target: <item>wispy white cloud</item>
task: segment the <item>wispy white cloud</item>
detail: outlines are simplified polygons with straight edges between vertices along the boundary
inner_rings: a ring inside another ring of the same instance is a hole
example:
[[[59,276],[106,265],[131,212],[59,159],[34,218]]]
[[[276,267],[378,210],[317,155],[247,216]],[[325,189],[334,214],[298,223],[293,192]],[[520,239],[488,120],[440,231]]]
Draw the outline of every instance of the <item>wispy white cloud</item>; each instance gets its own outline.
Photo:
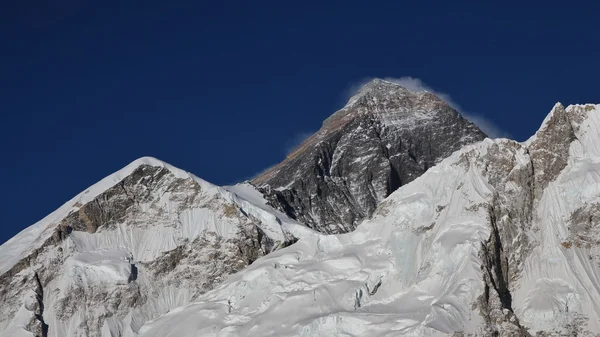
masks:
[[[425,83],[421,79],[414,77],[407,76],[396,78],[390,77],[384,78],[384,80],[398,84],[412,91],[427,91],[432,93],[449,104],[453,108],[459,112],[462,116],[475,124],[491,138],[511,138],[512,136],[507,132],[498,127],[493,121],[483,115],[465,111],[459,104],[455,102],[449,94],[434,89]],[[367,83],[372,79],[365,79],[350,87],[347,97],[350,97],[356,93],[363,85]]]
[[[283,142],[283,148],[286,156],[293,152],[296,148],[312,135],[315,133],[313,132],[300,132],[295,134],[287,140]],[[250,175],[241,180],[240,182],[251,181],[260,176],[277,164],[275,163],[260,171]]]
[[[357,94],[360,89],[373,79],[374,78],[365,78],[365,79],[349,84],[348,86],[342,93],[343,104],[347,104],[345,103],[353,96]]]

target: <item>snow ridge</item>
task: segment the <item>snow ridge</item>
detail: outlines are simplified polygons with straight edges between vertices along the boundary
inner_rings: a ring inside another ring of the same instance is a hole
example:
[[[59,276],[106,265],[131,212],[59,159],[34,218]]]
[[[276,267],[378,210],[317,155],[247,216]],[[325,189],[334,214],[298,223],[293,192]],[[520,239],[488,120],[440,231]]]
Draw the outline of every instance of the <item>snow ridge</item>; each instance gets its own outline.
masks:
[[[44,337],[84,336],[136,336],[140,327],[147,321],[187,303],[263,255],[300,237],[319,235],[269,207],[252,186],[247,184],[223,188],[211,184],[193,175],[154,158],[143,157],[97,183],[68,202],[48,217],[28,228],[0,247],[3,268],[0,277],[0,294],[3,298],[0,315],[0,336],[32,336],[45,329]],[[44,291],[31,293],[28,289],[37,289],[41,283]]]
[[[82,205],[91,201],[100,194],[116,184],[129,175],[141,165],[148,165],[168,168],[174,175],[183,178],[193,175],[174,167],[153,157],[142,157],[132,162],[128,165],[116,172],[106,177],[65,203],[56,210],[41,220],[23,230],[15,236],[0,246],[0,256],[4,257],[0,263],[0,275],[9,269],[28,253],[41,245],[52,233],[56,224],[70,213],[79,209],[78,205]]]
[[[142,337],[203,335],[208,336],[445,336],[458,332],[480,336],[581,335],[600,335],[600,258],[600,230],[595,229],[600,210],[600,105],[563,106],[557,104],[534,138],[524,143],[503,139],[484,141],[464,147],[412,182],[400,188],[381,203],[370,220],[361,224],[353,233],[303,238],[293,245],[264,257],[196,301],[147,324],[139,331]],[[556,136],[567,142],[565,164],[561,164],[562,145],[556,147]],[[508,294],[501,293],[498,282],[505,282]]]

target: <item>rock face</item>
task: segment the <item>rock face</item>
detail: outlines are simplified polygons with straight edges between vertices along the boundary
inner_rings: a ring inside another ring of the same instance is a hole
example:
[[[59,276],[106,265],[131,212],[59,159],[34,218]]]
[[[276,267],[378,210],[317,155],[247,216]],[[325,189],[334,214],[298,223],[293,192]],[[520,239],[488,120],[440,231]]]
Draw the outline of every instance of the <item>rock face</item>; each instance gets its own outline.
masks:
[[[0,248],[0,254],[3,258],[0,271],[0,336],[54,336],[58,337],[135,336],[144,323],[194,299],[219,284],[230,275],[241,270],[260,257],[291,242],[296,237],[302,237],[306,229],[264,205],[255,205],[234,193],[218,187],[152,158],[142,158],[82,193],[49,217],[22,232]],[[296,225],[301,232],[293,231]]]
[[[347,234],[314,236],[302,239],[290,247],[265,256],[224,282],[219,288],[200,296],[196,302],[146,325],[140,331],[141,337],[206,335],[217,333],[228,336],[538,336],[600,336],[600,105],[578,105],[565,108],[557,103],[532,139],[522,143],[506,139],[486,140],[465,147],[393,193],[377,207],[372,217]]]
[[[410,91],[394,83],[376,79],[366,85],[340,110],[324,121],[322,128],[302,144],[281,163],[262,174],[252,181],[264,194],[271,204],[292,218],[322,233],[342,233],[351,231],[362,221],[372,214],[379,202],[401,186],[412,181],[437,163],[465,145],[484,139],[485,135],[474,124],[464,119],[446,103],[430,93]]]

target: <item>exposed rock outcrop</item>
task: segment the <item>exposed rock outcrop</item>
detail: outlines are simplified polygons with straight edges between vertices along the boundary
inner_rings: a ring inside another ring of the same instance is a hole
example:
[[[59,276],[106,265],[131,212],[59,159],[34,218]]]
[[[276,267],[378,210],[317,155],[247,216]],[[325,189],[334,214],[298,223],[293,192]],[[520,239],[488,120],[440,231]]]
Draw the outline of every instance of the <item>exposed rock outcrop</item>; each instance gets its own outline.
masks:
[[[352,231],[361,221],[370,216],[381,201],[399,187],[414,180],[429,168],[465,145],[484,139],[485,135],[471,122],[463,118],[445,102],[429,92],[415,92],[393,83],[377,79],[366,85],[340,110],[324,121],[322,128],[302,144],[282,162],[251,181],[260,188],[272,205],[283,211],[289,216],[323,233],[341,233]]]

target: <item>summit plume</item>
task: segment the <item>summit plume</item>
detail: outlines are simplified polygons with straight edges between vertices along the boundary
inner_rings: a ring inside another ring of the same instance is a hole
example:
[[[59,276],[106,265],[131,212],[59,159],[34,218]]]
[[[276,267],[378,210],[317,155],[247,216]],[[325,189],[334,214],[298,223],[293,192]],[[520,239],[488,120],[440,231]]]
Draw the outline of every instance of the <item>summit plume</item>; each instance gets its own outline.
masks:
[[[485,138],[485,134],[446,103],[430,92],[409,90],[395,83],[380,79],[375,79],[364,85],[350,100],[346,105],[323,122],[322,128],[296,148],[284,161],[251,180],[265,195],[272,205],[294,219],[324,233],[341,233],[351,231],[363,220],[371,215],[378,203],[401,186],[415,179],[432,166],[462,147]]]

